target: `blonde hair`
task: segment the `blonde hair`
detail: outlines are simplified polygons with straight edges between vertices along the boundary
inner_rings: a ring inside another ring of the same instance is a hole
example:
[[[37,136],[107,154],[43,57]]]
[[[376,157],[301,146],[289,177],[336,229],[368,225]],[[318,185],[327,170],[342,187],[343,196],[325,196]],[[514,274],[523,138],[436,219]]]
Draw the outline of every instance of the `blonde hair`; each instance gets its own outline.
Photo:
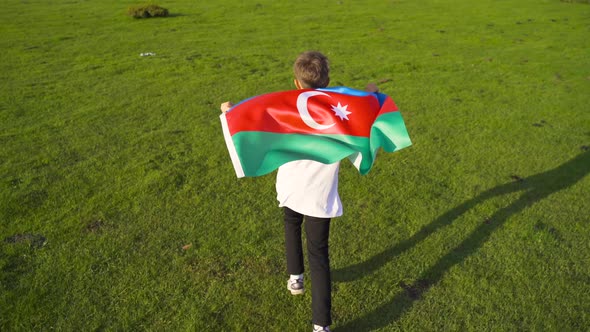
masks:
[[[330,80],[329,75],[329,63],[327,57],[321,53],[316,51],[308,51],[300,54],[297,58],[294,64],[294,74],[296,79],[302,84],[304,88],[323,88],[328,86]]]

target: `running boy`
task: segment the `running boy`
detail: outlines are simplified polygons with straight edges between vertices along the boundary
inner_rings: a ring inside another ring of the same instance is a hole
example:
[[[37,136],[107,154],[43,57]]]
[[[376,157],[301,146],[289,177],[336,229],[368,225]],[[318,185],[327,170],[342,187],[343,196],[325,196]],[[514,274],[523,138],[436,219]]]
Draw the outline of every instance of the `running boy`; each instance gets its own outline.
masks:
[[[304,290],[303,274],[304,268],[301,229],[304,219],[309,265],[311,274],[312,314],[313,332],[330,331],[329,327],[332,323],[331,312],[331,277],[329,255],[329,234],[331,218],[341,216],[343,212],[342,205],[338,192],[338,175],[340,163],[326,164],[310,160],[295,160],[279,167],[276,181],[277,199],[284,212],[285,243],[287,266],[287,271],[290,276],[287,282],[287,289],[294,295],[303,294]],[[297,89],[314,89],[327,87],[330,81],[328,59],[321,52],[309,51],[299,55],[294,64],[294,83]],[[230,101],[221,104],[222,113],[234,106]],[[378,92],[376,85],[368,84],[366,91],[371,92]]]

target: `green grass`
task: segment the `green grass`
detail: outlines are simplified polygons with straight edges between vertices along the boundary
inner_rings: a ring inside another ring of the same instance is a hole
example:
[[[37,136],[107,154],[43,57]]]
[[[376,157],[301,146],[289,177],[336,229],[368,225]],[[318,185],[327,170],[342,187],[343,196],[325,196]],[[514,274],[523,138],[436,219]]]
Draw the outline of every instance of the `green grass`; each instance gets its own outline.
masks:
[[[137,21],[125,15],[131,1],[78,1],[4,0],[0,20],[0,331],[81,330],[308,331],[310,315],[310,294],[293,299],[284,289],[285,274],[281,212],[276,206],[273,175],[236,180],[218,121],[219,103],[292,87],[291,63],[300,51],[318,48],[332,60],[332,84],[363,88],[367,82],[380,82],[380,90],[392,96],[401,109],[414,145],[394,154],[380,154],[370,174],[361,177],[348,161],[342,164],[340,190],[345,206],[344,216],[333,221],[331,247],[334,284],[333,309],[335,331],[447,331],[510,331],[515,330],[580,331],[590,326],[590,141],[590,38],[590,6],[582,1],[291,1],[170,1],[157,3],[169,10],[171,17]]]

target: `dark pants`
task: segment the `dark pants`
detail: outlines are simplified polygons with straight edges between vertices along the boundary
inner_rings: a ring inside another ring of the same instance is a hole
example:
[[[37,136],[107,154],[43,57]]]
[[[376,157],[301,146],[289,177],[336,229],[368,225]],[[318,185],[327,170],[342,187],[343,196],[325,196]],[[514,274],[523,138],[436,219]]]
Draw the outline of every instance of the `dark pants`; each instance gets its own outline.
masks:
[[[331,325],[331,279],[329,259],[329,246],[328,242],[329,238],[330,218],[320,218],[305,216],[305,227],[308,254],[311,276],[312,306],[312,322],[317,325],[326,326]],[[285,233],[285,239],[287,262],[287,270],[289,274],[302,274],[304,271],[301,234],[301,227],[304,216],[286,207],[284,209]]]

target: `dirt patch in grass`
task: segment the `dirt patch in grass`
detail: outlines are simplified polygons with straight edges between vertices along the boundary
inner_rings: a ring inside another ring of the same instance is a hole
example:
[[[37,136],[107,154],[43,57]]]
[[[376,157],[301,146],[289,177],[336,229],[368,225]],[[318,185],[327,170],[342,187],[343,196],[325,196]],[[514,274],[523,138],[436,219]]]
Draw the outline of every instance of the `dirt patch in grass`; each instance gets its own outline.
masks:
[[[44,236],[39,234],[34,234],[27,233],[23,234],[17,234],[4,238],[4,242],[11,244],[25,243],[29,243],[30,247],[34,249],[38,249],[42,247],[46,244],[47,240]]]

